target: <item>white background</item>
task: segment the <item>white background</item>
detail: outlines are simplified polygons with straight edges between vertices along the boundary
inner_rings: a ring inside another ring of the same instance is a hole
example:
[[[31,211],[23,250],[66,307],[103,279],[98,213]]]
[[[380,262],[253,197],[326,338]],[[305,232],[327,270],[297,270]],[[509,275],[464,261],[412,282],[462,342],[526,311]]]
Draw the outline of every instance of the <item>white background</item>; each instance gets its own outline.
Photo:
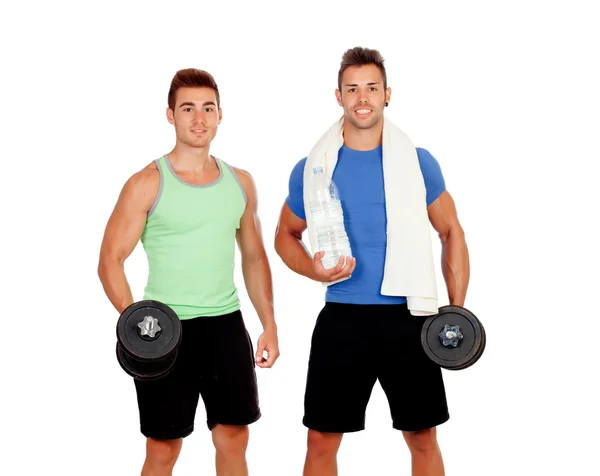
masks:
[[[1,105],[2,301],[1,474],[138,475],[145,454],[132,381],[120,368],[114,355],[116,314],[105,297],[95,271],[104,226],[125,179],[173,146],[174,134],[165,117],[167,87],[177,68],[198,67],[212,72],[220,86],[224,118],[211,152],[252,173],[258,186],[260,215],[274,278],[281,356],[274,369],[258,371],[264,417],[252,427],[248,456],[251,475],[301,475],[305,452],[302,402],[310,335],[324,296],[320,286],[288,271],[273,250],[273,235],[291,169],[341,112],[333,97],[342,52],[356,45],[378,48],[385,57],[393,99],[385,113],[439,161],[465,230],[471,255],[472,276],[466,305],[484,321],[488,338],[487,350],[476,366],[461,372],[444,372],[452,420],[438,430],[448,475],[598,474],[597,306],[598,232],[597,179],[599,111],[598,20],[590,1],[414,2],[246,2],[213,2],[100,2],[22,2],[0,8],[0,33],[2,44]],[[378,384],[367,411],[367,431],[346,436],[339,454],[340,475],[410,474],[410,457],[400,434],[392,429],[387,403]],[[186,440],[174,474],[213,474],[213,450],[200,406],[195,433]],[[127,262],[126,271],[136,299],[141,298],[148,268],[140,246]],[[236,276],[249,329],[255,342],[261,329],[238,272]],[[438,263],[438,278],[443,304],[448,302]]]

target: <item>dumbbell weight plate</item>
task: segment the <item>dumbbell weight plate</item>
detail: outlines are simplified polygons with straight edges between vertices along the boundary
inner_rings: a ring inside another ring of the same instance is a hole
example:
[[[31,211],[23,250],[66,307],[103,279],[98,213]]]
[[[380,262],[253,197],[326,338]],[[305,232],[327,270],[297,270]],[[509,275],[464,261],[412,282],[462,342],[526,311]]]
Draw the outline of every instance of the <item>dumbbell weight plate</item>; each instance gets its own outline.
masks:
[[[471,366],[479,360],[483,353],[485,349],[486,345],[486,336],[485,329],[479,320],[480,327],[481,325],[482,340],[477,352],[472,359],[467,361],[462,365],[454,369],[457,370],[462,370],[467,368]]]
[[[124,371],[129,375],[140,381],[150,381],[157,380],[164,377],[170,373],[174,366],[177,354],[177,350],[167,358],[156,362],[143,362],[136,360],[125,352],[122,346],[117,341],[116,348],[117,360]]]
[[[474,364],[481,356],[485,347],[485,332],[482,324],[472,312],[460,306],[444,306],[439,309],[438,314],[427,318],[423,326],[421,334],[421,342],[424,350],[430,359],[441,367],[450,370],[462,370]],[[458,333],[459,337],[451,338],[445,331]],[[442,336],[447,337],[443,343]],[[453,347],[452,342],[457,345]]]
[[[117,323],[117,339],[125,354],[140,362],[157,362],[169,358],[178,348],[182,335],[182,326],[178,316],[170,307],[160,302],[151,300],[142,300],[131,305],[123,311]],[[148,327],[147,323],[155,319],[153,328]]]

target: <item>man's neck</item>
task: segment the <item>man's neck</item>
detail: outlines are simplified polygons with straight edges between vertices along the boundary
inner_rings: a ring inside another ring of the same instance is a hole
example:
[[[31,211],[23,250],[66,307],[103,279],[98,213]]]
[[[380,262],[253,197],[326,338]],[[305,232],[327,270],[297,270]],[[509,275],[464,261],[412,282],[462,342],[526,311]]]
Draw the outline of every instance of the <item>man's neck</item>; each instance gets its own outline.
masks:
[[[369,129],[359,129],[346,120],[344,122],[343,131],[344,145],[349,148],[354,150],[363,151],[373,150],[380,146],[382,141],[383,117],[379,122]]]
[[[168,153],[169,159],[173,166],[179,170],[195,172],[201,172],[214,166],[213,158],[210,155],[208,147],[200,148],[191,147],[181,144],[177,144],[172,151]]]

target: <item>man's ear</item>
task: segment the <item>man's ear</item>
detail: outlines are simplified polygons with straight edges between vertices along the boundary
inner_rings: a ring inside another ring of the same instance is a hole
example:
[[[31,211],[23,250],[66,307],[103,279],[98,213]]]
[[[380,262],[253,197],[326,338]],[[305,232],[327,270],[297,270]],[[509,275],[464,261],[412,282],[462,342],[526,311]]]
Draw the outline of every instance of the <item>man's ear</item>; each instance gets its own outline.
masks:
[[[338,103],[338,105],[342,107],[342,98],[341,91],[338,89],[336,89],[335,92],[336,99]]]

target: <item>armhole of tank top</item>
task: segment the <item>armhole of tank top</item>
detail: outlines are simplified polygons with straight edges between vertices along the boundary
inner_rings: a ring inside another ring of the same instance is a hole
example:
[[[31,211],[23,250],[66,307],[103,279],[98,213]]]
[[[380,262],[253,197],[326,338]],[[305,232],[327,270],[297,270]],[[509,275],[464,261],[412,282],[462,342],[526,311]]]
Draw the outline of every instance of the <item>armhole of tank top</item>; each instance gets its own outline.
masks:
[[[155,162],[159,172],[159,188],[151,208],[150,209],[147,214],[148,219],[154,212],[161,198],[164,186],[164,182],[163,171],[160,163],[160,159],[156,159]]]
[[[221,160],[220,162],[226,166],[234,179],[237,183],[239,187],[243,197],[245,206],[247,203],[247,196],[244,188],[238,176],[235,172],[232,166],[225,162]]]

